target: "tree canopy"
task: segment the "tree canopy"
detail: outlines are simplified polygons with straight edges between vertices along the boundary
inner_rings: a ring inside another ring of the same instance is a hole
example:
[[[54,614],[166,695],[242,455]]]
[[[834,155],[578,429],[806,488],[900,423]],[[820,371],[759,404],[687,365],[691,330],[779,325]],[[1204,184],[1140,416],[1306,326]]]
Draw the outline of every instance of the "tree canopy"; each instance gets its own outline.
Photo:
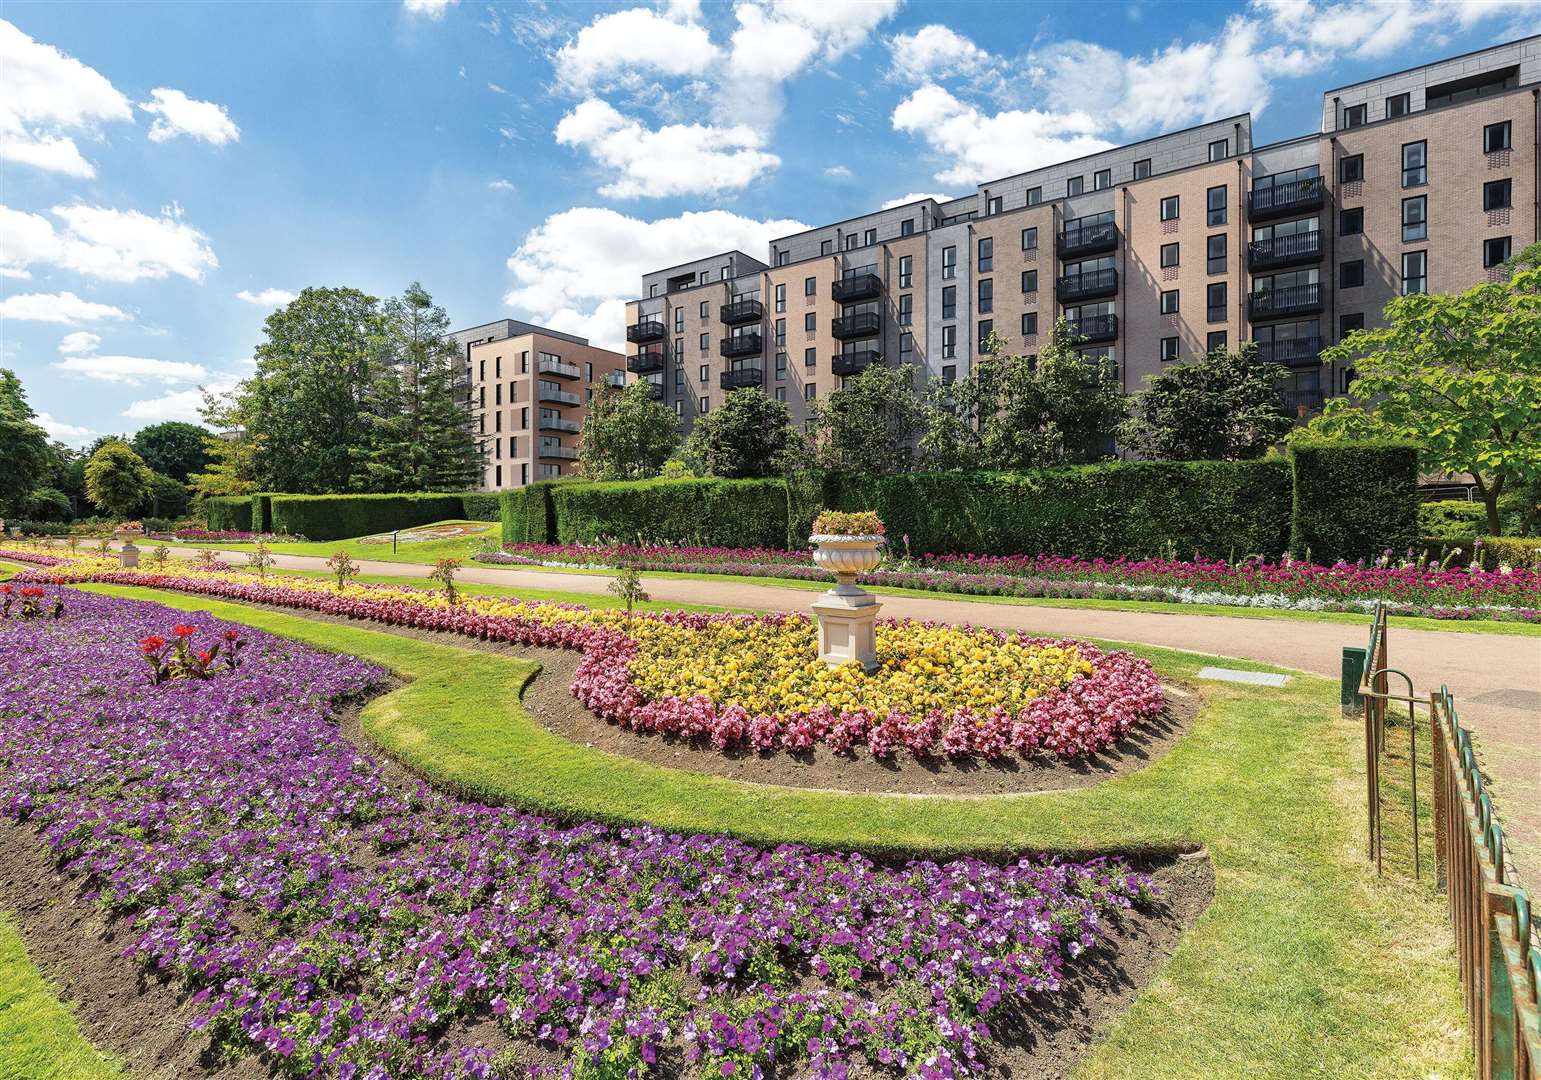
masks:
[[[90,457],[85,467],[87,493],[92,502],[115,517],[126,517],[137,512],[151,492],[153,474],[139,455],[124,440],[112,439],[102,444]]]
[[[191,475],[201,472],[207,467],[208,453],[206,444],[212,433],[202,426],[180,421],[168,421],[143,427],[134,436],[130,444],[151,469],[181,482],[186,482]]]
[[[595,387],[583,428],[579,461],[584,473],[592,479],[608,480],[645,478],[656,475],[681,442],[680,424],[674,413],[653,397],[650,383],[637,380],[620,389],[603,385]]]
[[[0,515],[13,515],[25,511],[30,494],[47,477],[50,461],[48,433],[34,422],[36,415],[28,403],[19,377],[10,369],[0,369]]]
[[[848,378],[824,400],[816,403],[809,429],[815,434],[820,463],[829,468],[879,473],[902,472],[913,467],[919,442],[926,429],[926,413],[914,390],[916,368],[873,365]]]
[[[1149,379],[1144,389],[1135,396],[1133,415],[1120,426],[1119,439],[1124,446],[1149,458],[1176,460],[1248,460],[1260,457],[1289,433],[1294,423],[1280,402],[1279,385],[1286,372],[1281,366],[1259,360],[1255,346],[1248,345],[1238,352],[1217,349],[1197,359],[1169,367]]]
[[[792,427],[786,403],[773,399],[757,388],[745,388],[729,392],[720,407],[697,419],[688,441],[687,455],[710,475],[727,478],[768,477],[784,471],[789,450],[801,437]]]

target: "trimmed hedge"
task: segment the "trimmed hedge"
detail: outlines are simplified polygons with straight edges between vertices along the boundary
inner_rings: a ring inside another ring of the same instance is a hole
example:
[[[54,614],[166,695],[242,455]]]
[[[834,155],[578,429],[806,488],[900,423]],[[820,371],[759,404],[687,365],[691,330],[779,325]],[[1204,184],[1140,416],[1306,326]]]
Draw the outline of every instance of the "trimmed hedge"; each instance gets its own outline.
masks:
[[[461,515],[464,520],[482,522],[495,522],[500,520],[500,500],[498,495],[494,493],[466,492],[461,495],[462,505]]]
[[[456,494],[275,495],[271,496],[273,532],[303,535],[310,541],[323,542],[364,536],[459,518],[464,510],[462,495]]]
[[[603,542],[651,543],[712,546],[781,547],[788,536],[786,483],[778,479],[735,480],[687,478],[638,481],[560,484],[551,490],[558,542],[588,544]]]
[[[1299,558],[1308,555],[1317,563],[1376,557],[1386,548],[1399,553],[1419,540],[1418,448],[1415,443],[1387,442],[1340,443],[1310,442],[1291,447],[1293,486],[1290,550]]]
[[[526,543],[541,544],[554,543],[556,536],[556,517],[550,494],[553,483],[549,481],[538,481],[523,487],[503,492],[499,497],[503,544]]]
[[[271,503],[272,493],[255,493],[250,496],[251,504],[251,511],[252,531],[260,533],[273,533]]]
[[[212,531],[252,531],[253,504],[251,498],[246,496],[219,496],[208,498],[205,503],[205,510],[207,527]]]
[[[1493,570],[1504,564],[1512,568],[1541,568],[1541,537],[1482,537],[1481,560],[1484,569]]]

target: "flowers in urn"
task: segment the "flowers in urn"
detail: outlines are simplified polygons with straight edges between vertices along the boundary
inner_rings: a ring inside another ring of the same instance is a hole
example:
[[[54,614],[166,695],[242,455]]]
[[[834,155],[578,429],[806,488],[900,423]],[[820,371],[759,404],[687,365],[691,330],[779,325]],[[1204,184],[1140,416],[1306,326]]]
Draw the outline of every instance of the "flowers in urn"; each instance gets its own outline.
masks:
[[[116,531],[119,539],[129,541],[142,537],[145,533],[144,525],[139,521],[125,521],[118,526]]]
[[[885,542],[885,526],[874,511],[847,512],[826,510],[820,513],[814,521],[810,543],[813,547],[813,558],[816,565],[837,575],[839,583],[837,590],[854,588],[855,575],[876,569],[880,561],[879,549]]]

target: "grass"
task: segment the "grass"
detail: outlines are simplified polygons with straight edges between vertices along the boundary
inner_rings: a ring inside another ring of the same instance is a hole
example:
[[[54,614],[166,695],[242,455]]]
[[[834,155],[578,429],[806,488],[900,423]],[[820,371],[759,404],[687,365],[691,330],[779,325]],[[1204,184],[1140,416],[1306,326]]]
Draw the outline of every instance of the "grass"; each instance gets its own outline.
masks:
[[[1216,868],[1216,899],[1168,962],[1077,1070],[1080,1077],[1466,1077],[1472,1074],[1452,944],[1441,901],[1428,890],[1391,878],[1378,881],[1364,857],[1360,725],[1340,715],[1331,681],[1297,674],[1282,691],[1206,683],[1204,707],[1186,735],[1159,763],[1125,777],[1076,792],[980,799],[847,795],[751,785],[658,767],[569,743],[541,728],[519,704],[519,692],[538,668],[533,662],[198,597],[133,588],[92,586],[100,591],[201,610],[389,666],[409,682],[368,705],[361,720],[368,738],[418,772],[464,794],[562,816],[650,822],[679,831],[729,832],[764,843],[790,841],[900,853],[1130,850],[1204,844]],[[1139,646],[1165,678],[1190,679],[1206,658]]]
[[[275,554],[310,555],[324,558],[338,551],[346,551],[355,558],[391,562],[432,564],[441,558],[465,558],[482,549],[485,541],[490,538],[495,545],[501,540],[501,525],[496,522],[475,522],[464,520],[447,520],[420,527],[426,529],[454,525],[485,527],[490,530],[479,535],[454,539],[399,544],[394,553],[389,539],[384,543],[364,543],[362,537],[328,542],[309,542],[272,544],[269,549]],[[208,548],[240,552],[251,551],[255,545],[250,543],[224,543],[199,541],[176,545],[197,548]],[[153,546],[156,541],[143,541],[140,547]]]
[[[0,1078],[12,1080],[114,1080],[125,1075],[118,1061],[96,1050],[82,1036],[71,1011],[64,1006],[30,960],[10,914],[0,910]]]

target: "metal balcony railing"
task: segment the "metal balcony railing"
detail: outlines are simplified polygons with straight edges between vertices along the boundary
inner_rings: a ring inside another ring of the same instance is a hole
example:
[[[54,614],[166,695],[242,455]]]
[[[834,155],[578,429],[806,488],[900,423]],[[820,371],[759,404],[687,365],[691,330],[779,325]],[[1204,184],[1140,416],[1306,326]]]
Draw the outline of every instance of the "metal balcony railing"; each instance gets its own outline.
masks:
[[[576,460],[579,453],[576,449],[559,445],[542,445],[539,449],[539,456],[544,459]]]
[[[727,325],[734,326],[761,321],[764,316],[764,305],[757,299],[742,299],[720,306],[719,311],[720,321]]]
[[[762,351],[762,335],[757,332],[751,332],[731,335],[720,340],[720,355],[726,358],[730,358],[757,355]]]
[[[1073,340],[1089,343],[1105,342],[1116,339],[1118,335],[1118,318],[1116,314],[1106,314],[1067,320],[1067,328]]]
[[[856,375],[867,368],[881,362],[882,353],[876,350],[865,349],[848,351],[835,354],[832,360],[832,370],[835,375],[845,377]]]
[[[607,372],[604,378],[604,384],[609,387],[616,388],[623,388],[626,382],[624,372],[618,371]]]
[[[668,333],[664,322],[655,319],[645,318],[627,327],[627,342],[640,344],[664,339]]]
[[[1254,189],[1248,193],[1248,216],[1251,221],[1264,220],[1318,210],[1324,205],[1324,186],[1321,176],[1306,178]]]
[[[1320,388],[1307,390],[1285,389],[1280,391],[1281,401],[1286,411],[1298,417],[1321,410],[1324,404],[1324,393]]]
[[[1111,251],[1117,247],[1118,233],[1115,222],[1105,222],[1100,224],[1069,226],[1057,235],[1057,250],[1061,257],[1071,257]]]
[[[1320,262],[1322,258],[1321,235],[1319,229],[1250,242],[1248,246],[1248,269],[1254,271]]]
[[[720,387],[725,391],[746,388],[755,388],[763,385],[764,377],[763,367],[755,366],[743,366],[728,369],[720,373]]]
[[[567,433],[577,433],[581,430],[578,422],[558,417],[548,417],[542,416],[537,424],[541,431],[555,431]]]
[[[559,390],[541,387],[537,391],[538,401],[574,406],[582,404],[582,398],[577,394]]]
[[[581,370],[577,365],[563,361],[545,358],[539,358],[538,363],[538,369],[539,373],[565,378],[576,379],[581,376]]]
[[[876,311],[866,311],[832,319],[831,332],[834,337],[841,340],[847,340],[868,337],[877,335],[881,329],[881,317]]]
[[[849,303],[877,297],[882,291],[882,281],[875,273],[868,271],[848,273],[832,283],[831,296],[837,303]]]
[[[1254,321],[1291,315],[1318,312],[1324,307],[1320,282],[1308,284],[1275,288],[1250,294],[1248,303],[1249,319]]]
[[[628,357],[626,366],[628,371],[639,375],[662,371],[666,361],[666,354],[661,350],[649,350]]]
[[[1308,365],[1318,363],[1322,346],[1322,338],[1316,335],[1305,337],[1300,337],[1257,342],[1257,354],[1260,361],[1288,365]]]
[[[1116,270],[1110,268],[1101,270],[1063,276],[1057,279],[1056,289],[1059,301],[1063,303],[1076,302],[1114,295],[1118,288],[1118,276]]]

